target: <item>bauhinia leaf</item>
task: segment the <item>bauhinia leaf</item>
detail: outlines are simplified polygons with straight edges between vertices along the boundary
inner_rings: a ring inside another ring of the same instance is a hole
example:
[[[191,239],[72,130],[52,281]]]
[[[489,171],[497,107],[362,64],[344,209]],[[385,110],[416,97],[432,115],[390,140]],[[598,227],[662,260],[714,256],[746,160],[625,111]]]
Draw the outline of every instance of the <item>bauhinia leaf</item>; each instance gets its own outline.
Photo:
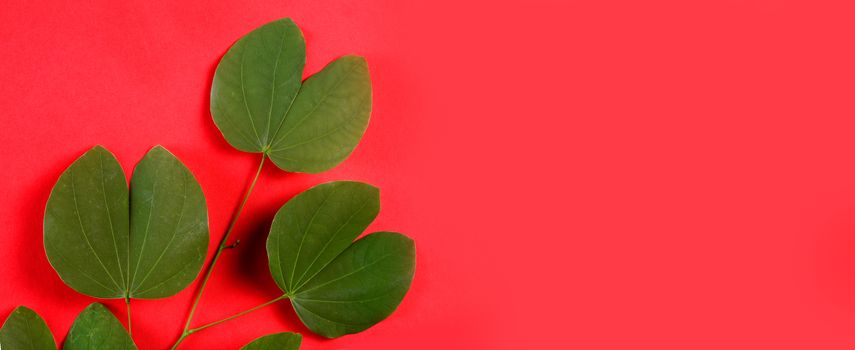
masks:
[[[80,157],[63,173],[52,191],[46,207],[44,227],[44,244],[49,261],[65,283],[80,293],[99,298],[157,298],[173,295],[188,285],[200,271],[208,245],[207,209],[202,191],[192,174],[176,157],[160,146],[153,148],[138,165],[134,173],[130,198],[124,172],[115,157],[103,147],[97,146]]]
[[[233,147],[246,152],[265,153],[280,169],[297,172],[317,173],[330,169],[345,160],[353,151],[367,128],[371,109],[371,82],[366,62],[362,57],[344,56],[334,61],[300,85],[305,61],[305,43],[299,28],[289,19],[281,19],[267,24],[251,32],[235,43],[222,59],[216,70],[212,86],[211,110],[214,121],[226,139]]]
[[[103,298],[122,298],[126,295],[127,287],[129,213],[127,184],[121,166],[112,154],[98,145],[76,160],[60,177],[52,191],[46,207],[44,227],[44,244],[48,259],[65,283],[82,294]]]
[[[357,241],[334,260],[317,275],[295,291],[292,298],[292,303],[301,320],[311,329],[321,335],[332,338],[347,334],[361,332],[388,317],[398,306],[410,287],[414,271],[415,251],[414,242],[409,238],[398,233],[386,232],[376,232]]]
[[[258,28],[237,41],[224,56],[217,67],[212,85],[211,108],[213,119],[230,144],[241,151],[252,152],[261,152],[272,143],[273,137],[283,120],[300,88],[306,58],[304,37],[296,25],[291,19],[282,19],[267,24]]]
[[[285,204],[276,215],[271,226],[271,234],[268,240],[268,253],[271,261],[276,260],[277,264],[271,264],[271,271],[276,278],[276,282],[283,291],[294,293],[300,285],[313,276],[349,246],[368,226],[376,217],[379,211],[379,190],[374,186],[356,182],[338,181],[320,185],[299,194]]]
[[[110,311],[103,305],[99,303],[93,303],[83,310],[73,323],[63,346],[63,350],[96,350],[100,349],[121,350],[136,350],[137,348],[130,336],[125,330],[122,325]]]
[[[282,169],[299,172],[318,173],[330,169],[345,160],[352,152],[359,142],[367,127],[371,110],[371,83],[366,61],[360,56],[344,56],[332,62],[321,71],[306,80],[274,140],[268,155],[273,162]]]
[[[177,158],[162,147],[155,147],[140,162],[135,169],[131,182],[130,223],[130,274],[129,293],[132,298],[161,298],[176,294],[194,280],[203,265],[209,241],[207,209],[204,195],[200,186],[190,171]]]
[[[415,246],[412,240],[398,233],[386,232],[374,233],[352,242],[375,218],[379,209],[379,193],[375,187],[359,182],[332,182],[314,187],[296,196],[282,207],[274,218],[267,244],[270,271],[277,284],[291,301],[299,317],[313,332],[331,338],[362,331],[385,319],[397,308],[410,286],[415,268]]]
[[[243,350],[295,350],[299,349],[303,337],[299,334],[286,332],[268,335],[258,338],[240,349]]]
[[[43,319],[36,313],[32,310],[23,306],[18,306],[8,317],[0,330],[0,349],[16,350],[17,349],[40,350],[56,350],[57,348],[53,335]]]

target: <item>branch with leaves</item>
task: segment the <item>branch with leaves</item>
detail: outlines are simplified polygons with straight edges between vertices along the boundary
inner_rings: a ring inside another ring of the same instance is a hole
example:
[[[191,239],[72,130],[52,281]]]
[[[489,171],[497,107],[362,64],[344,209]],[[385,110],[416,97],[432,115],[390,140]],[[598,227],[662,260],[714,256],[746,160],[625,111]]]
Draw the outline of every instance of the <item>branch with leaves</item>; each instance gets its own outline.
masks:
[[[415,267],[415,245],[411,239],[396,232],[376,232],[357,239],[380,212],[379,189],[366,183],[337,180],[310,188],[285,203],[273,218],[266,244],[271,276],[283,293],[260,305],[212,323],[192,327],[193,318],[218,260],[224,250],[238,245],[228,241],[268,159],[283,171],[317,173],[329,170],[344,161],[354,150],[367,127],[371,109],[371,82],[365,59],[355,56],[341,57],[304,81],[305,41],[299,28],[288,18],[264,25],[238,40],[221,59],[212,82],[211,109],[213,120],[229,144],[241,151],[260,154],[259,166],[203,275],[183,328],[171,349],[177,349],[187,337],[286,299],[290,301],[299,319],[313,332],[330,339],[362,331],[387,318],[398,306],[410,287]],[[81,294],[102,299],[123,299],[127,307],[127,330],[105,306],[95,302],[80,313],[69,332],[62,349],[136,349],[131,334],[132,299],[155,299],[173,296],[190,285],[201,273],[210,240],[206,199],[192,172],[174,155],[159,145],[150,150],[134,169],[129,186],[118,160],[106,149],[98,145],[77,159],[59,178],[47,203],[44,221],[44,244],[47,258],[64,283]],[[0,348],[5,349],[56,349],[54,337],[39,314],[25,307],[17,307],[0,328]],[[298,349],[302,338],[299,334],[284,332],[261,337],[241,349]]]

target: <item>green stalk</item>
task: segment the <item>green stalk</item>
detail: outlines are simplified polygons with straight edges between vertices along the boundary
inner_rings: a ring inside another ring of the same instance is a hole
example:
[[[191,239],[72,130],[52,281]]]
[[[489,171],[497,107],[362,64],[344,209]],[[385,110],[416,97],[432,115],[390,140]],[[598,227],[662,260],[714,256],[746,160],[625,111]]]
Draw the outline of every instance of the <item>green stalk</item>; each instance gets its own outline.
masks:
[[[191,334],[202,330],[225,322],[239,317],[260,309],[275,303],[288,297],[286,295],[282,295],[265,303],[244,311],[238,313],[223,319],[200,326],[189,330]]]
[[[125,298],[125,302],[127,307],[127,322],[128,332],[132,337],[132,331],[131,314],[130,297],[126,296]]]
[[[177,348],[182,341],[189,335],[197,330],[190,331],[190,325],[194,316],[203,292],[217,262],[223,250],[227,248],[227,244],[229,237],[249,198],[251,193],[259,178],[266,158],[266,153],[263,153],[255,176],[246,192],[242,201],[230,223],[208,267],[195,297],[181,335],[172,348],[173,350]],[[256,310],[252,309],[249,312]]]

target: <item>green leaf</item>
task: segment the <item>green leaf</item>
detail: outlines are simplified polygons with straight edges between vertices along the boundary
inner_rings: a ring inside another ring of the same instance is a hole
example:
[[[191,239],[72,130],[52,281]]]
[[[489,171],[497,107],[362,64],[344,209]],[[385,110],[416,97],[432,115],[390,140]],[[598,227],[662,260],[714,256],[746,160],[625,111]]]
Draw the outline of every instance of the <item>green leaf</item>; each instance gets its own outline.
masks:
[[[209,241],[207,209],[204,195],[200,186],[190,171],[177,158],[162,147],[154,147],[136,167],[131,181],[130,258],[130,287],[129,292],[131,297],[148,299],[167,297],[178,293],[195,279],[203,265]]]
[[[68,350],[109,349],[113,350],[130,349],[137,349],[133,341],[122,325],[110,311],[103,305],[99,303],[93,303],[81,312],[72,325],[66,340],[63,346],[63,350]]]
[[[57,348],[53,335],[43,319],[36,313],[32,310],[23,306],[19,306],[10,314],[0,329],[0,349],[14,350],[19,349],[42,350],[56,350]]]
[[[236,42],[223,57],[216,70],[212,85],[211,108],[213,119],[229,143],[237,149],[248,152],[262,152],[266,146],[270,145],[277,130],[281,125],[287,111],[299,91],[306,58],[305,43],[301,31],[291,19],[282,19],[267,24],[251,32]]]
[[[298,172],[317,173],[330,169],[345,160],[353,151],[367,128],[371,110],[371,83],[367,65],[364,58],[356,56],[344,56],[332,62],[321,71],[308,79],[303,85],[279,132],[275,136],[274,141],[268,154],[273,162],[282,169]]]
[[[258,338],[240,349],[243,350],[295,350],[299,349],[303,337],[299,334],[286,332],[268,335]]]
[[[281,19],[267,24],[249,33],[234,44],[224,56],[217,68],[212,86],[211,111],[215,123],[226,139],[234,147],[244,152],[266,153],[277,166],[287,171],[314,173],[325,171],[344,161],[355,148],[367,127],[371,109],[371,82],[366,62],[363,57],[345,56],[334,61],[301,85],[302,74],[305,63],[305,43],[298,27],[289,19]]]
[[[379,189],[365,183],[340,181],[319,185],[296,196],[284,205],[276,215],[271,225],[271,234],[268,240],[268,253],[271,262],[270,269],[280,288],[288,293],[296,293],[297,287],[316,274],[325,266],[348,247],[368,226],[376,217],[379,211]]]
[[[354,243],[353,241],[375,218],[379,209],[379,193],[375,187],[359,182],[332,182],[314,187],[296,196],[282,207],[274,218],[267,244],[267,250],[271,274],[278,285],[290,299],[299,317],[313,332],[331,338],[362,331],[385,319],[397,308],[410,286],[415,268],[415,246],[412,240],[398,233],[382,232],[370,234]]]
[[[407,292],[413,277],[415,258],[415,243],[407,237],[397,233],[387,232],[377,232],[366,236],[356,242],[333,261],[316,276],[297,290],[292,298],[292,303],[300,319],[311,329],[318,334],[331,338],[362,331],[385,319],[396,309]]]
[[[97,146],[75,161],[60,177],[52,191],[46,207],[44,227],[44,244],[49,261],[65,283],[80,293],[99,298],[124,298],[127,288],[129,211],[128,206],[128,190],[123,170],[113,155],[103,147]]]
[[[51,193],[46,209],[44,227],[44,244],[49,261],[64,282],[80,293],[99,298],[157,298],[173,295],[188,285],[200,271],[208,243],[207,212],[203,192],[190,171],[176,158],[161,146],[154,147],[138,165],[133,176],[130,203],[127,183],[123,170],[113,155],[103,147],[97,146],[76,160],[60,177]]]

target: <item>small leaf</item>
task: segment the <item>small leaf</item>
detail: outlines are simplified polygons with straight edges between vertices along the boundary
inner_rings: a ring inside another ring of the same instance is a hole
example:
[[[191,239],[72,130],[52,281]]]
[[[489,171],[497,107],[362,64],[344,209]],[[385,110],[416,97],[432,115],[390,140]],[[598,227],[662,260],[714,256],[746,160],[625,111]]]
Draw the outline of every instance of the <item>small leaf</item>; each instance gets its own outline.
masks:
[[[133,349],[137,349],[133,341],[122,325],[110,311],[103,305],[99,303],[93,303],[81,312],[72,325],[63,347],[64,350],[112,349],[110,350]]]
[[[207,209],[202,191],[192,174],[177,158],[160,146],[153,148],[138,165],[134,173],[130,198],[123,170],[113,155],[102,147],[98,146],[87,152],[77,160],[63,173],[52,191],[46,207],[44,227],[44,244],[49,261],[65,283],[80,293],[99,298],[158,298],[173,295],[188,285],[201,270],[208,242]]]
[[[215,123],[228,142],[241,151],[267,154],[278,167],[289,171],[315,173],[327,170],[342,162],[355,148],[367,127],[371,109],[371,82],[365,59],[355,56],[344,56],[334,61],[318,73],[301,83],[305,59],[305,42],[299,29],[291,19],[282,19],[267,24],[251,32],[236,42],[223,57],[217,68],[212,85],[211,112]]]
[[[286,332],[268,335],[258,338],[240,349],[243,350],[295,350],[299,349],[303,337],[299,334]]]
[[[32,310],[23,306],[19,306],[10,314],[0,329],[0,349],[14,350],[19,349],[44,350],[56,350],[57,348],[53,335],[43,319],[36,313]]]
[[[311,188],[295,197],[280,209],[273,221],[267,247],[271,274],[278,285],[291,300],[294,308],[301,320],[314,332],[326,337],[333,338],[362,331],[385,319],[397,308],[410,286],[415,268],[415,246],[412,240],[398,233],[384,232],[374,233],[352,242],[375,218],[379,209],[379,197],[376,187],[356,182],[332,182]]]

